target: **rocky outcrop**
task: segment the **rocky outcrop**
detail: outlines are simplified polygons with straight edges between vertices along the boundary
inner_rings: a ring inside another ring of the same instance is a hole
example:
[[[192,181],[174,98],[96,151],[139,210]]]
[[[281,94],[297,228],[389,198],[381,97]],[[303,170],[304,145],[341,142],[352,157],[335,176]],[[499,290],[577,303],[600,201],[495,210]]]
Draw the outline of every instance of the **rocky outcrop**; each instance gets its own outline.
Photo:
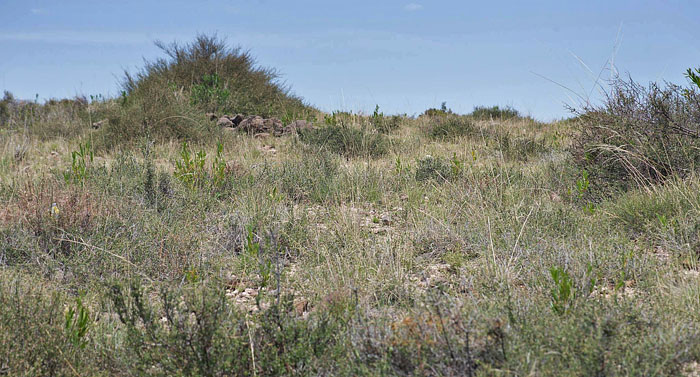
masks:
[[[227,117],[220,117],[217,122],[217,126],[224,128],[233,128],[234,126],[233,122]]]
[[[237,115],[228,118],[233,122],[235,128],[237,126],[244,120],[244,116],[242,114],[237,114]]]
[[[248,116],[241,121],[238,127],[242,130],[250,134],[260,133],[265,132],[265,121],[263,117],[257,116]]]
[[[252,115],[244,117],[242,114],[230,115],[225,115],[218,117],[212,113],[207,113],[206,116],[213,121],[216,120],[218,126],[224,129],[239,129],[251,135],[262,137],[272,135],[278,137],[287,134],[291,134],[300,130],[313,128],[312,122],[304,120],[296,120],[286,125],[279,119],[275,118],[266,118],[256,115]]]

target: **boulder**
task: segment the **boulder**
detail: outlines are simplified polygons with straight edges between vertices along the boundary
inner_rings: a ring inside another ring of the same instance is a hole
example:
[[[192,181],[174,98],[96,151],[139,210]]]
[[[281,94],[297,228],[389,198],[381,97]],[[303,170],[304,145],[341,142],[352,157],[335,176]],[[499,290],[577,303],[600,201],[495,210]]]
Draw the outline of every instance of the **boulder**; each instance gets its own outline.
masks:
[[[244,120],[244,116],[242,114],[238,114],[234,116],[229,116],[229,118],[232,122],[234,125],[234,127],[236,127]]]
[[[283,132],[283,124],[279,119],[275,118],[267,118],[269,119],[264,119],[264,124],[265,132],[271,133],[277,136],[281,135]]]
[[[222,128],[230,128],[234,127],[234,125],[232,121],[228,118],[224,116],[224,117],[219,118],[216,125]]]
[[[264,132],[264,119],[259,116],[248,116],[241,121],[239,125],[241,129],[251,134],[262,132]]]

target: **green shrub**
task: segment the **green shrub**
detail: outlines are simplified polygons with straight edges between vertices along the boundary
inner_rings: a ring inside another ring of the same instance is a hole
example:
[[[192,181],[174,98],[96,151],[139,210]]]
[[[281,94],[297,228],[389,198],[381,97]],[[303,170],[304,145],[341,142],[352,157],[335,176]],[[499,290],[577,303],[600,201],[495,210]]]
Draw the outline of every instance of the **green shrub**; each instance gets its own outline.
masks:
[[[90,327],[90,321],[91,321],[88,309],[84,306],[80,297],[76,299],[76,307],[69,307],[65,314],[65,323],[64,327],[66,332],[66,335],[71,345],[77,348],[85,348],[87,344],[86,336]]]
[[[302,114],[312,110],[278,81],[278,74],[272,69],[257,67],[253,57],[237,48],[231,48],[221,39],[215,36],[199,35],[194,41],[186,45],[155,43],[168,56],[154,61],[147,61],[144,68],[134,74],[126,72],[122,85],[123,89],[122,97],[118,101],[120,106],[109,114],[109,124],[104,131],[104,141],[109,146],[145,135],[158,139],[186,139],[194,141],[215,137],[215,127],[205,116],[205,112],[254,114],[266,117],[274,116],[280,118],[288,114]]]
[[[193,105],[203,107],[212,112],[215,112],[225,105],[231,94],[229,90],[222,87],[221,79],[219,77],[215,72],[214,74],[206,74],[202,76],[201,82],[192,86],[191,93],[191,101]]]
[[[461,136],[475,136],[479,134],[479,130],[471,120],[465,117],[453,116],[449,116],[447,117],[439,117],[432,120],[428,130],[431,137],[442,140],[445,139],[452,139]]]
[[[309,375],[318,374],[319,363],[326,367],[342,354],[339,344],[347,314],[340,311],[318,311],[305,320],[295,314],[292,296],[283,296],[274,300],[269,309],[263,309],[259,314],[251,315],[241,312],[233,301],[226,297],[224,290],[203,283],[181,288],[162,288],[157,298],[147,294],[141,285],[133,282],[129,287],[114,285],[111,289],[110,298],[127,334],[126,345],[135,359],[132,367],[141,374],[160,375],[242,376],[265,375]]]
[[[371,122],[374,127],[378,131],[382,133],[389,133],[400,127],[400,116],[387,116],[379,111],[379,106],[377,105],[371,118]]]
[[[388,141],[385,135],[346,125],[329,125],[327,126],[308,130],[304,130],[299,133],[300,139],[305,143],[340,154],[349,158],[363,156],[378,157],[388,153]]]
[[[43,287],[39,280],[31,280],[21,275],[3,274],[0,284],[0,373],[13,376],[28,375],[62,376],[75,375],[97,375],[110,370],[112,366],[96,352],[90,330],[92,321],[83,302],[78,300],[74,307],[62,292]]]
[[[441,107],[440,109],[432,108],[426,110],[423,114],[424,116],[435,117],[442,117],[454,114],[451,109],[447,108],[446,102],[442,102]]]
[[[181,92],[191,97],[194,93],[199,110],[209,110],[230,113],[237,112],[256,115],[281,117],[288,111],[309,109],[300,99],[290,94],[288,89],[278,82],[279,75],[273,69],[257,67],[253,58],[239,48],[229,48],[225,41],[215,36],[198,35],[194,41],[184,46],[174,43],[167,45],[161,42],[155,43],[169,58],[146,63],[145,67],[134,75],[127,73],[123,85],[127,95],[137,97],[151,90],[164,91],[169,90]]]
[[[192,189],[203,186],[207,177],[207,173],[205,169],[206,156],[206,152],[201,150],[192,154],[186,142],[183,142],[179,160],[176,162],[175,177],[190,188]]]
[[[210,187],[211,188],[222,188],[228,181],[228,171],[223,154],[223,143],[217,143],[217,151],[209,169],[205,168],[207,153],[202,150],[193,153],[188,146],[187,142],[183,142],[180,154],[180,159],[176,161],[174,176],[190,189]]]
[[[483,106],[476,106],[471,114],[475,119],[484,120],[494,119],[505,120],[520,117],[519,112],[515,109],[509,106],[502,108],[498,106],[487,107]]]
[[[93,138],[101,148],[111,148],[121,144],[129,144],[145,137],[159,142],[172,139],[187,140],[194,142],[210,141],[220,134],[218,128],[200,111],[190,104],[190,100],[179,92],[166,90],[156,87],[147,93],[123,97],[118,106],[110,108],[105,114],[108,121]]]
[[[587,109],[579,118],[579,132],[575,139],[573,150],[574,157],[579,166],[588,171],[598,186],[610,189],[627,189],[633,186],[661,183],[673,176],[685,177],[696,171],[700,161],[700,92],[695,88],[685,89],[671,83],[662,88],[654,83],[644,87],[632,81],[616,80],[604,105]]]

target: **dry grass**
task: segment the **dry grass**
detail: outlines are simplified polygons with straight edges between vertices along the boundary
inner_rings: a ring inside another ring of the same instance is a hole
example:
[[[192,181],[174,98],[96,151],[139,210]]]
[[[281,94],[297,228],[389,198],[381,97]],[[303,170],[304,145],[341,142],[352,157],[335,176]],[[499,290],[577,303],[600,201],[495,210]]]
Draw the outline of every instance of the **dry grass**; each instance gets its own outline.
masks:
[[[521,118],[474,121],[476,134],[444,139],[430,136],[431,118],[401,118],[398,127],[386,133],[386,152],[375,156],[334,154],[291,134],[281,138],[255,138],[235,133],[222,136],[227,171],[225,184],[190,188],[173,175],[182,145],[176,141],[124,145],[109,151],[98,151],[83,184],[66,183],[62,178],[71,163],[70,152],[96,131],[65,139],[28,138],[25,157],[14,161],[14,145],[22,141],[16,133],[2,133],[2,150],[0,228],[0,262],[3,279],[0,334],[0,356],[11,350],[16,338],[39,330],[53,335],[32,342],[31,355],[46,362],[34,368],[44,373],[125,375],[150,374],[248,375],[677,375],[700,359],[697,322],[698,196],[698,179],[691,177],[649,190],[633,190],[590,206],[576,186],[582,176],[569,154],[571,123],[544,124]],[[60,308],[72,305],[80,291],[92,314],[86,349],[78,351],[66,342],[62,326],[42,326],[39,321],[63,321],[64,311],[41,306],[35,297],[55,297]],[[553,311],[551,268],[559,268],[571,277],[573,294],[559,303],[566,311]],[[451,178],[416,180],[416,171],[427,154],[443,160]],[[31,373],[17,357],[0,357],[0,369],[14,374]],[[216,152],[216,143],[193,143],[192,151],[206,151],[205,168],[208,174]],[[346,114],[345,127],[367,130],[372,118]],[[498,141],[506,133],[514,140],[536,140],[544,150]],[[36,317],[15,315],[17,308],[38,308]],[[138,305],[134,293],[140,288],[149,299]],[[55,219],[48,210],[54,201],[62,212]]]

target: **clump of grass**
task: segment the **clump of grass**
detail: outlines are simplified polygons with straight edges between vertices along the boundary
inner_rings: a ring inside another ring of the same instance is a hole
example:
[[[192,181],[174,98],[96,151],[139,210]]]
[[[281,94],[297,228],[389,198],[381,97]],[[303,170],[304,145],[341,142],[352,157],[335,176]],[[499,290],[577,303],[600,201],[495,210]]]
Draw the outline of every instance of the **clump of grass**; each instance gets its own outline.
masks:
[[[434,157],[429,155],[418,160],[416,170],[415,177],[417,181],[425,181],[431,179],[441,182],[449,179],[453,177],[455,173],[450,164],[444,158],[438,157]]]
[[[288,161],[282,164],[278,170],[276,175],[276,179],[281,185],[281,190],[295,201],[308,200],[319,202],[325,202],[330,198],[334,190],[335,183],[339,170],[339,165],[337,160],[327,152],[320,151],[316,153],[307,154],[300,159]]]
[[[445,117],[435,117],[431,122],[428,129],[428,133],[432,138],[440,140],[447,140],[462,136],[468,136],[472,137],[478,135],[479,130],[470,118],[459,116],[447,116]]]
[[[598,185],[625,190],[633,187],[661,183],[673,176],[686,177],[695,172],[700,164],[700,92],[695,88],[686,89],[674,84],[667,84],[663,87],[653,83],[645,87],[631,80],[619,80],[614,82],[603,106],[589,108],[579,116],[579,133],[575,140],[573,154],[578,165],[588,170]]]
[[[382,134],[370,131],[363,128],[358,128],[347,125],[329,125],[327,126],[303,131],[299,133],[300,138],[304,143],[342,155],[349,158],[366,156],[369,157],[379,157],[387,153],[389,144],[387,137]]]
[[[634,239],[650,245],[655,248],[659,248],[669,254],[679,257],[682,263],[691,268],[696,268],[700,259],[700,221],[695,214],[700,206],[700,199],[696,194],[698,187],[697,177],[685,180],[675,179],[653,192],[639,191],[633,191],[623,194],[612,202],[606,203],[606,210],[612,214],[615,222]]]
[[[502,120],[506,120],[520,117],[520,113],[515,109],[509,106],[502,108],[498,106],[484,107],[486,106],[478,106],[474,108],[471,114],[473,118],[480,120],[488,120],[493,119]]]
[[[529,137],[514,137],[507,131],[499,131],[497,132],[492,132],[496,145],[506,159],[520,161],[526,161],[531,157],[540,155],[549,150],[545,145],[543,140],[539,141]]]

